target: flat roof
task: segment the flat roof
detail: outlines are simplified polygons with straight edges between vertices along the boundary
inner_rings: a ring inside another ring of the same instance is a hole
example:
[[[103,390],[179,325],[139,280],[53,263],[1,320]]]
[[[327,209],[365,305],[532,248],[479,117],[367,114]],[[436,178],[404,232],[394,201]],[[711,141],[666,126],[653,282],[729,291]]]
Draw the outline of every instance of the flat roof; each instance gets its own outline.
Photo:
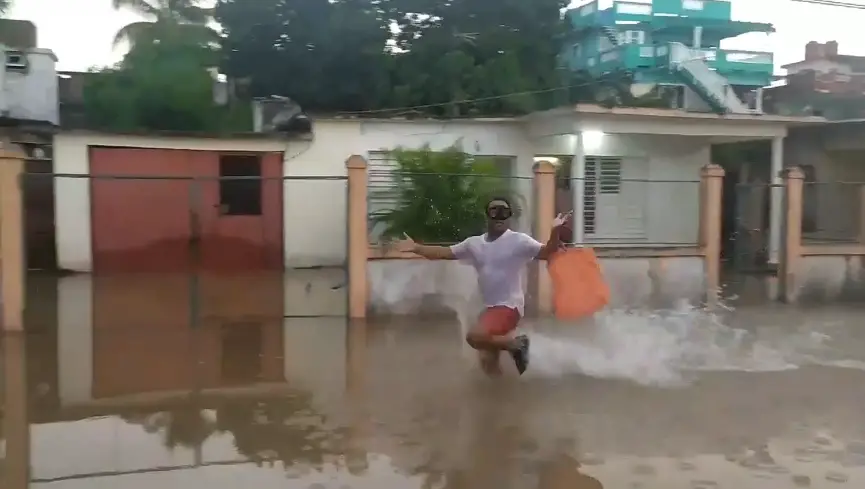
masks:
[[[828,55],[821,58],[810,60],[801,60],[783,65],[780,67],[784,69],[802,64],[812,63],[818,61],[827,61],[838,64],[848,64],[858,72],[864,70],[865,70],[865,56],[850,55],[844,54],[839,54],[835,55]]]
[[[720,120],[750,122],[780,123],[790,125],[819,125],[827,122],[825,118],[813,116],[785,116],[765,114],[728,114],[720,115],[712,113],[694,112],[677,109],[643,108],[621,107],[608,108],[593,104],[578,104],[572,107],[565,107],[529,114],[528,118],[534,115],[562,115],[568,113],[592,115],[606,115],[649,118],[654,117],[672,119],[703,120]]]
[[[704,35],[713,35],[728,38],[754,32],[769,33],[775,32],[774,26],[770,23],[728,20],[722,19],[696,19],[692,17],[662,16],[655,15],[649,20],[641,22],[641,25],[646,26],[656,31],[675,30],[692,31],[696,20],[703,28]]]
[[[217,132],[183,131],[154,130],[146,131],[123,131],[103,130],[81,129],[62,129],[56,130],[56,134],[87,135],[98,135],[121,136],[179,138],[208,139],[235,139],[280,141],[299,140],[308,140],[312,139],[312,134],[295,135],[279,133],[270,133],[246,131],[240,132]]]
[[[381,110],[368,114],[319,114],[312,112],[306,112],[313,124],[317,121],[338,122],[388,122],[395,123],[418,122],[446,123],[451,122],[503,123],[510,123],[521,120],[523,116],[474,117],[454,117],[450,118],[442,117],[420,116],[398,116],[388,117],[384,114],[388,112],[399,112],[399,109],[390,109],[386,110]],[[376,116],[376,112],[380,114]]]

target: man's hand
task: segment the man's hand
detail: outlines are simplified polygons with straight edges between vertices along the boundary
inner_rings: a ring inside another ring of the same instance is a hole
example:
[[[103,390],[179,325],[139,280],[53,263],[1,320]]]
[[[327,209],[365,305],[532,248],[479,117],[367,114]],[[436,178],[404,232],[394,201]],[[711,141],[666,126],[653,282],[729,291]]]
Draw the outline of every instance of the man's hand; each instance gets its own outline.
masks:
[[[563,226],[569,222],[573,215],[573,211],[569,211],[565,213],[561,213],[557,215],[553,222],[553,229],[555,229]]]
[[[410,237],[404,233],[404,238],[394,242],[394,247],[397,251],[402,252],[409,252],[413,253],[417,251],[417,243]]]

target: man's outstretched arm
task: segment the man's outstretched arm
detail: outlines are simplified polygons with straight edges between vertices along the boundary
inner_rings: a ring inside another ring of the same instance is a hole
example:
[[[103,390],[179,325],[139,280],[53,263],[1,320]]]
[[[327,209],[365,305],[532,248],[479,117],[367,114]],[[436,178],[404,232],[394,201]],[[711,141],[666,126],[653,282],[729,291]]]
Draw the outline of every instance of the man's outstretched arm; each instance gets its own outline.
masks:
[[[410,252],[431,260],[456,260],[457,258],[451,247],[446,246],[424,245],[415,243]]]
[[[467,256],[469,247],[467,241],[462,242],[452,246],[423,245],[415,242],[410,236],[404,234],[404,239],[400,240],[396,243],[396,248],[400,251],[413,253],[430,260],[456,260],[462,257]]]

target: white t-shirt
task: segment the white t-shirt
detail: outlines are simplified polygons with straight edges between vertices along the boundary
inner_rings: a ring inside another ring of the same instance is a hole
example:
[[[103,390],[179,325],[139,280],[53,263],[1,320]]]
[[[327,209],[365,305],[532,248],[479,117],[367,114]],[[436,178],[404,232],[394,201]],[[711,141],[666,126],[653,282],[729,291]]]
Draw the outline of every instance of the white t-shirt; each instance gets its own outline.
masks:
[[[523,316],[525,300],[523,282],[523,270],[526,264],[536,258],[543,245],[527,234],[506,230],[500,237],[492,241],[487,240],[486,235],[474,236],[452,246],[451,250],[457,259],[471,264],[477,271],[479,285],[485,307],[504,306],[515,308]]]

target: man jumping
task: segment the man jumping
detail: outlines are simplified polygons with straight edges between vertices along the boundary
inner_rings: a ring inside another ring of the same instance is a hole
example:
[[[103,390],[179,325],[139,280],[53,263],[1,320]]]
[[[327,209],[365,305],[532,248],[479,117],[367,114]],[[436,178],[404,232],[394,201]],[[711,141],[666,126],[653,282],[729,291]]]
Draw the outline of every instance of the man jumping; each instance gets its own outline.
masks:
[[[470,237],[451,247],[422,245],[415,242],[408,236],[396,243],[397,250],[414,253],[428,259],[460,260],[472,265],[477,272],[479,285],[485,308],[476,326],[467,333],[466,340],[471,347],[479,351],[481,367],[488,376],[498,376],[502,374],[499,361],[500,352],[507,351],[512,357],[519,373],[523,375],[529,364],[529,340],[526,335],[508,336],[516,329],[524,311],[525,300],[522,273],[524,266],[535,259],[545,260],[562,247],[560,231],[570,218],[572,213],[560,214],[555,219],[550,237],[545,245],[526,234],[510,230],[510,219],[513,214],[512,206],[507,198],[494,198],[486,206],[487,232],[482,235]]]

